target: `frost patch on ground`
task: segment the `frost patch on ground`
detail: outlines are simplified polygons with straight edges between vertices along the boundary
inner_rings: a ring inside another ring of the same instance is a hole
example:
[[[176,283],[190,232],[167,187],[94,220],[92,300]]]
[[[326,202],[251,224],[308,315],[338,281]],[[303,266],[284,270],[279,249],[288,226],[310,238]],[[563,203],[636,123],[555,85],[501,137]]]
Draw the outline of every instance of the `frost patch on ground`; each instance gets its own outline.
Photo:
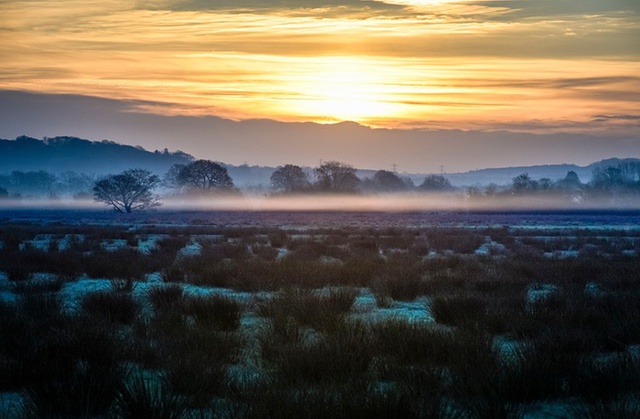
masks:
[[[145,277],[145,282],[152,284],[154,284],[163,283],[164,281],[162,273],[158,272],[152,272],[154,273],[147,274]]]
[[[123,249],[125,249],[128,247],[127,240],[123,239],[113,239],[109,240],[104,240],[101,244],[101,246],[104,250],[109,251],[115,251]]]
[[[438,257],[438,253],[435,251],[431,251],[422,259],[425,260],[430,260],[437,259]]]
[[[77,312],[80,308],[81,300],[87,295],[93,292],[104,291],[111,291],[111,284],[109,280],[103,279],[82,279],[80,280],[66,283],[58,293],[58,297],[63,307],[71,313]]]
[[[70,248],[72,243],[75,242],[81,243],[85,241],[86,236],[83,234],[68,234],[59,239],[58,244],[58,250],[62,251],[66,250]]]
[[[156,249],[157,245],[156,244],[157,241],[169,236],[166,234],[155,234],[147,236],[144,240],[140,239],[138,242],[138,252],[145,254],[150,254],[152,250]]]
[[[193,242],[193,243],[188,244],[178,252],[178,256],[181,257],[185,257],[198,256],[200,255],[202,250],[202,246],[197,242]]]
[[[25,241],[19,244],[19,250],[22,251],[29,247],[33,248],[38,250],[45,251],[49,250],[51,242],[54,236],[51,234],[38,234],[34,239]]]
[[[350,316],[351,319],[375,323],[388,320],[401,320],[409,322],[417,322],[436,323],[428,308],[429,300],[425,297],[420,297],[413,301],[395,301],[388,307],[383,308],[378,307],[374,296],[369,289],[362,289],[360,295],[354,300],[353,310],[356,312]]]
[[[572,409],[575,408],[575,402],[571,403],[571,402],[541,402],[528,406],[522,417],[524,419],[560,418],[575,418]]]
[[[528,288],[526,296],[526,301],[527,305],[535,304],[536,303],[545,300],[554,294],[558,289],[555,285],[549,284],[533,284]]]
[[[277,248],[277,253],[278,251],[276,258],[278,260],[283,258],[287,256],[289,252],[289,250],[285,248]]]
[[[590,297],[600,297],[604,295],[604,293],[601,287],[598,283],[594,282],[589,282],[585,285],[585,289],[584,291],[585,295],[586,295]]]
[[[505,336],[498,335],[494,337],[492,344],[494,349],[495,349],[502,359],[517,361],[517,355],[519,350],[523,343]]]
[[[321,264],[330,265],[338,265],[343,264],[341,260],[337,258],[329,256],[322,256],[318,259]]]
[[[39,283],[51,282],[55,281],[58,277],[57,275],[52,273],[37,272],[32,274],[30,282],[41,282]]]
[[[485,256],[502,255],[506,254],[507,250],[504,244],[498,243],[494,241],[489,241],[482,244],[479,248],[475,250],[475,255]]]
[[[630,355],[636,359],[640,359],[640,345],[629,345],[627,349],[628,350]]]
[[[544,257],[549,258],[558,259],[577,258],[579,255],[579,251],[575,250],[562,250],[564,251],[557,250],[559,251],[547,252],[544,253]]]
[[[196,285],[185,284],[183,287],[184,294],[188,296],[209,296],[214,295],[231,299],[243,303],[248,304],[256,298],[265,298],[272,294],[268,292],[241,292],[226,288],[217,288],[196,286]]]
[[[243,370],[238,371],[242,375],[248,372],[255,374],[260,368],[262,364],[261,351],[261,346],[259,337],[270,323],[269,319],[261,317],[250,311],[245,311],[240,322],[240,332],[245,342],[240,358],[242,364]],[[245,377],[252,381],[262,377],[251,377]]]
[[[6,290],[0,290],[0,301],[2,301],[8,303],[12,303],[17,301],[18,300],[18,296],[14,293],[12,291]]]
[[[24,406],[24,397],[21,393],[13,392],[0,392],[0,415],[2,418],[13,419],[23,418],[22,410]]]
[[[360,291],[360,293],[355,299],[352,308],[356,313],[362,313],[369,312],[377,308],[377,303],[374,295],[369,289],[365,288]]]
[[[0,301],[11,303],[17,301],[17,296],[13,293],[11,289],[12,285],[7,276],[6,273],[0,271]]]

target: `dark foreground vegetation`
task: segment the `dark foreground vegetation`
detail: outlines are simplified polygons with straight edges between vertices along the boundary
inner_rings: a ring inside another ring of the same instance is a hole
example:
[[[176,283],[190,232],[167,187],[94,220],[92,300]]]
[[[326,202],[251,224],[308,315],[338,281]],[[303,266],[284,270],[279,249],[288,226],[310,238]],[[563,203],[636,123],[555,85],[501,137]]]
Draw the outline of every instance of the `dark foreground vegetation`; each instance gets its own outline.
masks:
[[[166,226],[146,225],[94,226],[79,224],[5,224],[0,233],[0,363],[0,417],[228,418],[390,418],[507,418],[530,417],[591,418],[632,418],[640,416],[640,297],[640,238],[636,230],[473,228],[310,228],[298,231],[267,227]]]

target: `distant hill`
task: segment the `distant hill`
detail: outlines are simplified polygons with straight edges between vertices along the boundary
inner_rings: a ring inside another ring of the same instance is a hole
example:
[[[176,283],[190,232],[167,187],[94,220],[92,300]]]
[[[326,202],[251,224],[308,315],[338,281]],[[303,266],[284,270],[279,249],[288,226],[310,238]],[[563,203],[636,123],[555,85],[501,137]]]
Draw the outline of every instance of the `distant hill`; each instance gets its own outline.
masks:
[[[32,171],[43,170],[56,174],[68,171],[99,175],[118,172],[132,168],[141,168],[149,170],[160,175],[164,174],[172,164],[186,164],[193,160],[192,156],[182,152],[169,152],[168,150],[151,152],[139,147],[120,144],[110,141],[91,141],[73,137],[63,137],[47,138],[43,140],[22,136],[14,140],[0,139],[0,173],[6,173],[14,171]]]
[[[34,171],[43,170],[56,174],[68,171],[98,175],[117,173],[130,168],[144,168],[161,176],[174,164],[187,164],[196,158],[181,151],[158,150],[151,152],[141,147],[121,144],[111,141],[91,141],[74,137],[59,137],[38,139],[22,136],[14,140],[0,139],[0,174],[16,171]],[[486,185],[492,183],[500,185],[510,184],[513,177],[526,172],[534,179],[546,178],[557,180],[565,177],[568,171],[575,171],[583,183],[588,182],[595,168],[612,166],[627,161],[640,161],[640,159],[621,159],[613,158],[582,166],[570,164],[543,165],[480,169],[467,172],[444,174],[454,186]],[[227,168],[236,185],[240,187],[268,187],[270,176],[276,168],[267,166],[229,165],[222,162]],[[417,187],[424,179],[426,173],[400,173],[398,174],[412,178]],[[358,169],[358,176],[362,178],[373,176],[377,170],[367,169]],[[314,168],[304,167],[305,171],[312,176]]]
[[[459,173],[446,174],[446,176],[454,186],[486,185],[493,183],[499,185],[511,184],[513,178],[523,173],[528,173],[532,179],[548,178],[552,180],[556,180],[564,178],[569,171],[575,171],[582,183],[590,181],[594,169],[601,167],[610,167],[625,162],[638,162],[640,159],[631,158],[627,159],[612,158],[592,163],[586,166],[580,166],[572,164],[543,165],[480,169],[467,172]]]
[[[40,140],[22,135],[14,140],[0,139],[0,174],[6,174],[15,171],[36,171],[43,170],[51,173],[58,174],[68,171],[99,175],[116,173],[133,168],[141,168],[149,170],[162,177],[173,164],[187,164],[196,158],[179,150],[172,152],[166,149],[162,151],[148,151],[141,147],[126,145],[110,141],[91,141],[74,137],[62,136]],[[268,186],[270,177],[275,168],[243,165],[237,166],[225,165],[237,186],[243,187],[254,186]]]

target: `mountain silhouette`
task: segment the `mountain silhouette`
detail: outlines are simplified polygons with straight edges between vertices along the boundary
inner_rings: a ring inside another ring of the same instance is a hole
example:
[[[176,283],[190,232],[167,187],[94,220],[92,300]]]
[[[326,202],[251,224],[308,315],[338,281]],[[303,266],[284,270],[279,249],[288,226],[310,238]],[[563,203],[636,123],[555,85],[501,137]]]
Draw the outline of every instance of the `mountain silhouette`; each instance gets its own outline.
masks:
[[[149,170],[160,175],[164,174],[172,164],[188,164],[194,157],[180,151],[171,152],[167,150],[150,152],[140,147],[125,145],[110,141],[91,141],[73,137],[62,137],[46,138],[42,140],[21,136],[14,140],[0,139],[0,173],[6,173],[14,171],[37,171],[42,170],[57,174],[67,171],[100,175],[111,173],[117,173],[130,168],[140,168]]]

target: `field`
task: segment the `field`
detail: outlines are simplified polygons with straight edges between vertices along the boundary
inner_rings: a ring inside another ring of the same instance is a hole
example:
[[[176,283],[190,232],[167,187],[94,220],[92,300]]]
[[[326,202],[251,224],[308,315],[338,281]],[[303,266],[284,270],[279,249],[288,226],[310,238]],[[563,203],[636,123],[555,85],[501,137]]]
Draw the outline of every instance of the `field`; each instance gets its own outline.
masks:
[[[17,209],[0,212],[0,418],[72,417],[245,418],[640,418],[640,212],[361,212],[159,211],[122,217],[109,212]]]

